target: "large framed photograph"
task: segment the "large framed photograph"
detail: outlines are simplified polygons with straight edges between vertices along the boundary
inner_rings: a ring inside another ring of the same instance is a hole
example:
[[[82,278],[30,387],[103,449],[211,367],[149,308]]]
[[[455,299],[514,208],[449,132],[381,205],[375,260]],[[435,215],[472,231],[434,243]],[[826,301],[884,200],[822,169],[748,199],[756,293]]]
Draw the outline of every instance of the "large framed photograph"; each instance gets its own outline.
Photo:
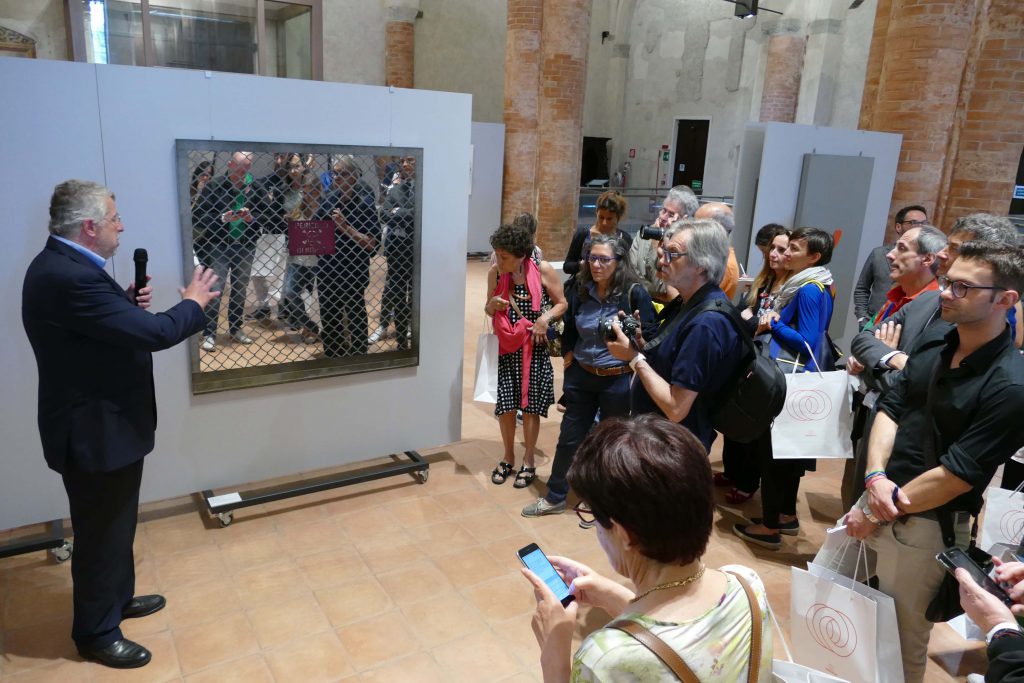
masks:
[[[240,141],[178,140],[176,145],[180,216],[187,281],[195,264],[213,268],[219,276],[222,296],[207,308],[205,330],[190,343],[192,389],[195,394],[418,365],[419,357],[421,149],[273,143]]]

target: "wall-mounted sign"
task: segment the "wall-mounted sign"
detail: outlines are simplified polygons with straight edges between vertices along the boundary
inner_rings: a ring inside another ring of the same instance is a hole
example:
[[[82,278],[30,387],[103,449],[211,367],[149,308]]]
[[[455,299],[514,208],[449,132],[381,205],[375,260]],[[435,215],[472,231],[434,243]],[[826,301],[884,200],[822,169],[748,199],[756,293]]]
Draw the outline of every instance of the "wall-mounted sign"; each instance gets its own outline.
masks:
[[[691,180],[691,188],[695,191],[702,191],[702,180]]]
[[[1013,199],[1024,199],[1024,185],[1016,185],[1014,189]]]

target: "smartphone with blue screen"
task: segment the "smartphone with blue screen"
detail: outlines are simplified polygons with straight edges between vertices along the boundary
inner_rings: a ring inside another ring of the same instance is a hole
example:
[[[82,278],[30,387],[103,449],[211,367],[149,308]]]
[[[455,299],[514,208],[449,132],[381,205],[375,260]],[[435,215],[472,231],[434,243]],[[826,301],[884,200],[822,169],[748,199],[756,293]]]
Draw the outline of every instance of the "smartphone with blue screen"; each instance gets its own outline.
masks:
[[[557,572],[547,557],[535,542],[517,550],[517,555],[524,565],[540,578],[552,591],[565,607],[576,598],[568,586]]]

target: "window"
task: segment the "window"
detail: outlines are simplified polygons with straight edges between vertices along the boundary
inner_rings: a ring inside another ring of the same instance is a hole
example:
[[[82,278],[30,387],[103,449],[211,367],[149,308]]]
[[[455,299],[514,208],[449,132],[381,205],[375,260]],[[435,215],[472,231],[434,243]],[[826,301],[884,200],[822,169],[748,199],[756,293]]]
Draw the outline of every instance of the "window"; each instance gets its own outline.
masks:
[[[75,60],[99,63],[173,67],[307,79],[322,79],[322,0],[67,0],[71,25],[81,28],[72,31],[72,50]]]

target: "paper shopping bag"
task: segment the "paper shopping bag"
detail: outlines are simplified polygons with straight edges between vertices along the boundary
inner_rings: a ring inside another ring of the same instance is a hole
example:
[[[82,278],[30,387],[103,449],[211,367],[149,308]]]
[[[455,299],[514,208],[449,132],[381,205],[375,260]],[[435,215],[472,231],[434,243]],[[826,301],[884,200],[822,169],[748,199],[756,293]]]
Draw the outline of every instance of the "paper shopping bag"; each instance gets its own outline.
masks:
[[[851,683],[845,679],[841,678],[794,663],[776,659],[773,663],[772,670],[772,683]]]
[[[498,369],[498,340],[497,335],[486,331],[478,336],[476,363],[476,373],[473,399],[477,401],[488,403],[496,403],[497,399]]]
[[[831,570],[845,577],[858,580],[865,580],[874,575],[877,556],[876,552],[861,541],[846,534],[840,519],[832,529],[827,530],[824,542],[812,561],[815,565]],[[867,560],[861,559],[865,556]]]
[[[776,418],[771,430],[773,454],[774,459],[826,458],[847,459],[854,457],[850,436],[853,418],[848,378],[846,371],[816,372],[786,374],[787,388],[786,402],[782,411]]]
[[[1014,546],[1019,545],[1024,534],[1024,494],[1019,487],[1015,492],[995,487],[989,487],[986,491],[981,533],[979,547],[988,551],[995,544],[1002,543]]]

